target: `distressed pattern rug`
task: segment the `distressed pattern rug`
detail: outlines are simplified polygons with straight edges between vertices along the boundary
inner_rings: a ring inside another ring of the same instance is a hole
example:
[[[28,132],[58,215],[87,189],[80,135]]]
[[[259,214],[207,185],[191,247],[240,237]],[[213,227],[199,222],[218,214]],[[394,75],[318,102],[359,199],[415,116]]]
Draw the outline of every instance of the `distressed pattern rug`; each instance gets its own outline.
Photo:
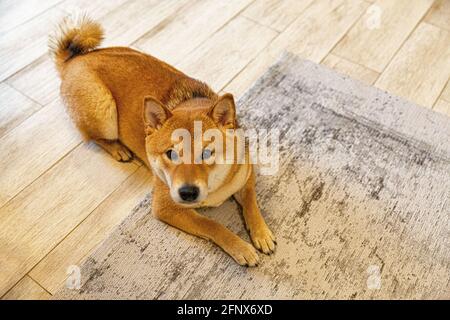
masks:
[[[259,267],[250,269],[239,266],[220,249],[211,243],[179,231],[156,220],[150,212],[151,196],[144,199],[118,228],[81,267],[82,287],[78,290],[62,288],[55,299],[309,299],[324,298],[347,299],[386,298],[450,298],[450,119],[336,73],[316,64],[285,54],[238,102],[239,118],[244,127],[277,128],[281,131],[280,165],[277,174],[270,176],[258,175],[257,188],[260,207],[278,242],[276,254],[263,257]],[[248,241],[239,209],[232,199],[218,208],[201,210],[202,213],[219,221]]]

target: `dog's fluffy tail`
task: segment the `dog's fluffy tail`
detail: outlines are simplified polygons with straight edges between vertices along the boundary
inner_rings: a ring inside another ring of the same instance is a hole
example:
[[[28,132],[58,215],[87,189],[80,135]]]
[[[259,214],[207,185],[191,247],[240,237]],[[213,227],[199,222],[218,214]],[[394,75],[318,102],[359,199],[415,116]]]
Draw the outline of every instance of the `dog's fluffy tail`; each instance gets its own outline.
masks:
[[[87,15],[83,14],[82,15],[66,17],[59,25],[56,31],[49,38],[49,46],[50,52],[55,62],[57,68],[60,72],[65,62],[77,55],[84,54],[98,47],[103,39],[103,29],[98,23],[91,19]]]

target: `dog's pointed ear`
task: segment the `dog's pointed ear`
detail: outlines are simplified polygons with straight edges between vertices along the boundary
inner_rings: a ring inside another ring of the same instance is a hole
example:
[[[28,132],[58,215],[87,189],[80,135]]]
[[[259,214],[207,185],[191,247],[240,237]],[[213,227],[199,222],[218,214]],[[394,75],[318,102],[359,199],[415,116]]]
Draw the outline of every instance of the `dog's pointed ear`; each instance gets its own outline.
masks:
[[[218,99],[214,105],[211,108],[207,114],[220,126],[224,128],[229,129],[235,128],[236,122],[236,111],[234,99],[232,94],[226,93]]]
[[[146,96],[144,99],[144,105],[143,118],[145,126],[146,133],[149,134],[160,128],[164,123],[172,114],[167,108],[163,106],[161,102],[150,96]]]

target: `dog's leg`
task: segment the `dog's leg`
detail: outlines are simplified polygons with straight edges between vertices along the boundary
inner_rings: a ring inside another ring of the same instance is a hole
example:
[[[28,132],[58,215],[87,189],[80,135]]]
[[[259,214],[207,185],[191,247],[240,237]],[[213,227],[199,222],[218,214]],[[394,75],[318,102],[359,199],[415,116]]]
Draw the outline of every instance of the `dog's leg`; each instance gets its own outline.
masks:
[[[97,139],[96,142],[99,145],[103,148],[109,153],[110,153],[112,157],[118,161],[124,162],[128,162],[132,160],[133,158],[131,151],[118,140],[113,140]]]
[[[68,111],[85,140],[93,140],[107,151],[118,161],[130,161],[132,158],[132,153],[119,141],[117,108],[115,100],[110,91],[100,78],[96,74],[89,72],[83,72],[76,75],[78,81],[63,82],[61,89],[62,94],[66,103]]]
[[[252,245],[243,240],[227,228],[215,221],[199,214],[193,209],[179,207],[170,199],[169,190],[159,181],[155,181],[152,209],[155,216],[160,220],[183,231],[214,242],[233,258],[238,264],[252,267],[257,265],[259,260],[257,252]]]
[[[266,254],[271,254],[275,249],[276,243],[275,238],[265,222],[261,214],[256,200],[255,183],[255,176],[252,167],[252,172],[245,186],[238,192],[234,196],[238,203],[242,206],[244,219],[255,247]]]

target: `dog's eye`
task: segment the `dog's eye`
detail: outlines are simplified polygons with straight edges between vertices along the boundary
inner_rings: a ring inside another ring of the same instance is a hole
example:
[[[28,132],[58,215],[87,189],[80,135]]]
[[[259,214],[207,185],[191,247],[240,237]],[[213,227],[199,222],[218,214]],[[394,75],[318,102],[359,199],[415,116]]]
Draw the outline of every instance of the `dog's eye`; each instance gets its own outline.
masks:
[[[177,161],[178,159],[178,155],[175,150],[170,149],[166,151],[166,155],[168,158],[169,159],[173,161]]]
[[[212,155],[213,152],[212,151],[208,149],[204,149],[202,155],[202,159],[205,160],[209,159]]]

